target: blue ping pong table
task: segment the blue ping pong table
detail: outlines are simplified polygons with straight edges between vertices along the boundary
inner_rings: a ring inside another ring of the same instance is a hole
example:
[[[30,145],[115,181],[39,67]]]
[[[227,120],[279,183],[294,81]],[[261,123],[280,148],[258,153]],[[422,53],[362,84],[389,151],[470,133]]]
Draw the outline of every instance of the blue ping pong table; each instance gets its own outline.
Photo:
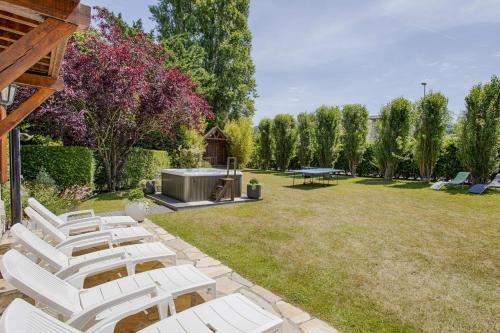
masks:
[[[303,184],[306,184],[306,179],[309,178],[310,180],[310,184],[314,184],[314,178],[322,178],[322,184],[324,185],[329,184],[330,179],[332,175],[335,175],[337,183],[338,185],[338,176],[339,172],[343,172],[343,170],[330,168],[301,168],[303,169],[291,170],[289,172],[293,172],[293,186],[295,186],[295,179],[296,175],[301,175],[303,179]]]

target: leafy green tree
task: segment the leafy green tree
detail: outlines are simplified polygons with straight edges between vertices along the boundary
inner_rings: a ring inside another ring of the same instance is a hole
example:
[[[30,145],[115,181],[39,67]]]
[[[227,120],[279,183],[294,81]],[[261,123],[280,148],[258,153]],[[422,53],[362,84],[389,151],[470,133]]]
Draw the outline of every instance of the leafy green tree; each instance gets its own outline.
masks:
[[[224,132],[229,142],[229,150],[231,155],[237,158],[238,165],[242,168],[246,166],[250,159],[252,155],[254,147],[254,142],[252,122],[249,118],[239,118],[241,119],[228,121],[224,128]]]
[[[415,140],[414,151],[414,156],[420,172],[421,181],[426,182],[430,182],[434,168],[440,152],[446,129],[449,119],[449,113],[447,108],[448,100],[441,92],[430,92],[417,103],[415,111],[415,129],[414,136]]]
[[[216,122],[221,128],[228,119],[252,116],[255,110],[254,101],[256,94],[256,83],[254,78],[255,68],[251,56],[251,47],[252,37],[248,26],[249,0],[160,0],[157,5],[151,6],[150,10],[157,25],[157,31],[169,50],[173,51],[178,63],[185,67],[189,65],[192,58],[196,59],[194,67],[188,70],[201,85],[209,84],[203,88],[204,95],[216,116]],[[197,64],[202,59],[201,66]]]
[[[292,158],[295,156],[295,147],[297,139],[297,132],[295,120],[291,115],[285,114],[277,114],[273,121],[272,131],[275,151],[273,152],[278,166],[281,171],[286,171]]]
[[[433,178],[437,179],[441,178],[448,179],[452,179],[456,174],[462,170],[462,164],[460,160],[458,144],[456,138],[449,136],[445,137],[440,154],[436,163],[433,174]]]
[[[399,162],[405,159],[405,154],[407,151],[409,131],[410,131],[410,120],[412,109],[412,102],[402,97],[400,97],[393,100],[382,108],[380,118],[377,122],[376,127],[377,135],[377,139],[375,143],[375,154],[378,165],[386,180],[391,180],[394,176],[395,171]]]
[[[335,106],[330,107],[326,106],[322,106],[315,111],[316,118],[316,145],[317,149],[316,152],[319,164],[322,167],[332,167],[338,156],[338,148],[340,131],[341,115],[339,107]]]
[[[314,126],[315,120],[314,115],[305,112],[298,114],[297,118],[298,132],[298,148],[297,152],[300,165],[303,166],[310,166],[314,156]]]
[[[342,124],[344,131],[342,138],[343,150],[345,157],[348,162],[350,172],[354,178],[356,175],[357,166],[361,163],[366,146],[366,141],[368,130],[368,111],[364,105],[356,104],[344,105],[342,112]]]
[[[267,118],[263,118],[260,122],[258,126],[259,138],[259,157],[261,161],[262,165],[264,169],[269,169],[272,159],[273,151],[272,128],[272,120]]]
[[[471,173],[471,179],[473,183],[486,183],[491,173],[497,169],[499,165],[498,156],[500,137],[499,139],[500,127],[500,78],[497,76],[493,76],[490,82],[485,84],[479,84],[473,87],[465,98],[466,106],[466,110],[460,121],[459,132],[459,142],[463,164]]]

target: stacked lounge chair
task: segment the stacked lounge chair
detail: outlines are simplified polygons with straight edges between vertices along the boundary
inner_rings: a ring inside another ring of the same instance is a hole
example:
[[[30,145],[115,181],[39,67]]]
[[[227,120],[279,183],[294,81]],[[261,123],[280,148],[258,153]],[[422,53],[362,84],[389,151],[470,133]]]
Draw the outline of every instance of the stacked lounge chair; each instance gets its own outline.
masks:
[[[109,223],[99,219],[73,222],[80,225],[73,229],[65,222],[53,224],[59,217],[51,213],[51,223],[46,219],[47,213],[41,214],[30,206],[24,210],[33,223],[40,227],[51,244],[40,238],[23,225],[17,225],[12,228],[12,233],[16,239],[16,249],[9,250],[0,260],[0,270],[4,279],[34,300],[37,308],[20,299],[15,299],[5,311],[0,322],[0,333],[57,332],[64,333],[92,332],[111,333],[120,320],[154,306],[158,307],[161,321],[139,331],[143,333],[178,332],[224,333],[235,332],[274,332],[281,328],[282,320],[262,309],[240,294],[235,294],[212,300],[179,313],[175,309],[174,298],[196,291],[208,291],[214,298],[216,294],[216,282],[191,265],[172,266],[136,273],[134,266],[147,261],[169,259],[175,264],[175,254],[160,242],[147,242],[153,237],[149,232],[133,223]],[[126,267],[128,275],[90,288],[82,288],[85,277],[112,270],[119,267]],[[74,257],[73,250],[88,249],[105,243],[109,248]],[[115,247],[121,243],[131,241],[142,241],[141,243]],[[86,232],[90,224],[99,231]],[[69,236],[72,231],[82,232],[77,235]],[[37,202],[31,201],[36,206]]]

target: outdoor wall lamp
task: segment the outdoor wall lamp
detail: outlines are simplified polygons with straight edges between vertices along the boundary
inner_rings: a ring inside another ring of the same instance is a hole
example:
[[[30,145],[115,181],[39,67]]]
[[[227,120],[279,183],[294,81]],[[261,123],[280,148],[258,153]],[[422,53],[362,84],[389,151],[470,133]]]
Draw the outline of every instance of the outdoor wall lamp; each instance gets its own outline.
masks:
[[[16,85],[12,84],[4,88],[0,93],[0,104],[6,107],[7,107],[13,104],[15,96],[17,92],[18,87]]]

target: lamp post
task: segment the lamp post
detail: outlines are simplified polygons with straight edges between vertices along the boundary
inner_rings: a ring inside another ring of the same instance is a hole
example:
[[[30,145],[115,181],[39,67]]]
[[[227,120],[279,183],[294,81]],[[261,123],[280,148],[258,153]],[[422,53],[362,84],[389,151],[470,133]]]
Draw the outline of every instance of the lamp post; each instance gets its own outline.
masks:
[[[20,144],[20,129],[17,127],[12,129],[9,136],[10,169],[10,183],[11,189],[10,193],[11,205],[11,225],[22,222],[21,184],[21,167]],[[7,107],[13,104],[15,96],[17,92],[17,85],[10,85],[3,90],[1,92],[0,104]]]
[[[425,82],[421,82],[422,87],[423,85],[424,98],[426,95],[426,87],[427,83]]]

